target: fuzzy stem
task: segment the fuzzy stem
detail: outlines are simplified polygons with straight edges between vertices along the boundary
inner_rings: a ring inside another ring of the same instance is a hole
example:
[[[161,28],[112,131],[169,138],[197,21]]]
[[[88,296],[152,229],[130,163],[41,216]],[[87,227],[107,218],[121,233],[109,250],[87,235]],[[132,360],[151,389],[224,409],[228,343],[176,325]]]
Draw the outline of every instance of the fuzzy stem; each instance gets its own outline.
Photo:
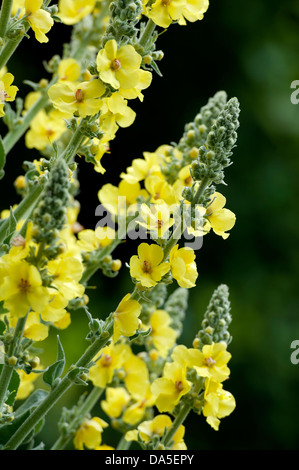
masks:
[[[76,411],[76,415],[72,421],[68,424],[69,432],[65,435],[61,435],[60,437],[52,447],[51,450],[63,450],[68,444],[73,437],[76,431],[97,402],[102,394],[104,390],[98,387],[94,387],[87,397],[79,410],[80,411]]]
[[[132,443],[131,441],[126,441],[125,436],[122,436],[122,437],[119,442],[117,446],[116,450],[128,450],[130,447]]]
[[[0,19],[0,37],[3,38],[5,37],[7,29],[7,27],[11,14],[13,0],[3,0],[1,8]]]
[[[10,365],[4,362],[2,371],[0,379],[0,411],[5,401],[7,391],[15,366]],[[19,345],[22,338],[27,318],[27,314],[26,316],[18,319],[15,329],[13,339],[8,349],[8,354],[7,352],[8,357],[18,354]]]
[[[7,133],[3,140],[3,143],[6,155],[7,155],[21,137],[26,131],[29,127],[31,122],[35,117],[41,109],[42,110],[48,104],[49,100],[47,92],[50,87],[57,81],[57,77],[54,78],[49,84],[42,94],[36,101],[29,109],[24,116],[21,123],[17,125],[14,129]]]
[[[105,330],[106,334],[95,340],[80,358],[74,366],[70,368],[66,375],[64,377],[54,388],[52,388],[48,395],[39,406],[37,406],[27,419],[22,424],[15,433],[9,440],[5,446],[7,450],[16,450],[35,427],[47,414],[57,402],[75,383],[75,378],[72,377],[72,370],[75,368],[87,368],[93,359],[106,344],[110,339],[113,333],[113,322],[111,319],[107,324]]]
[[[141,37],[138,44],[146,49],[146,47],[155,29],[156,25],[151,19],[149,19]]]
[[[172,424],[168,429],[164,437],[161,442],[165,447],[169,446],[174,436],[179,428],[183,423],[192,409],[192,407],[189,403],[185,403],[182,407],[178,414],[175,418]],[[199,394],[200,390],[202,389],[202,385],[203,385],[201,380],[199,380],[194,386],[192,392],[193,390],[193,394]]]

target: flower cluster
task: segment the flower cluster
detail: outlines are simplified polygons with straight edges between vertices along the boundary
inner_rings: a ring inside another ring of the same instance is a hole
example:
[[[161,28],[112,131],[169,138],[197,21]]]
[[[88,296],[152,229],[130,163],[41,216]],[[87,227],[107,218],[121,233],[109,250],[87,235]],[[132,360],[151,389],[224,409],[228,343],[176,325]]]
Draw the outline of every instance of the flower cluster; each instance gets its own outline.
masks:
[[[134,441],[143,449],[186,449],[184,420],[190,411],[204,416],[213,429],[218,430],[221,419],[229,415],[235,407],[234,395],[222,388],[230,373],[227,364],[231,357],[227,347],[231,339],[228,328],[231,321],[227,287],[222,284],[216,289],[191,347],[182,344],[180,339],[188,309],[188,292],[197,285],[199,274],[195,251],[203,237],[213,233],[226,240],[236,221],[235,214],[226,207],[226,197],[215,188],[224,181],[224,169],[228,167],[237,136],[239,106],[237,98],[228,99],[225,92],[216,93],[186,127],[179,143],[164,144],[134,160],[128,168],[121,169],[119,185],[105,184],[98,190],[99,203],[110,213],[110,224],[100,223],[94,230],[80,224],[80,206],[77,197],[79,187],[77,155],[92,163],[96,172],[103,173],[102,156],[111,152],[111,143],[116,137],[118,129],[130,126],[137,116],[130,103],[136,99],[142,101],[155,73],[160,74],[157,62],[163,58],[163,52],[157,50],[158,28],[167,29],[173,22],[182,25],[202,19],[209,6],[208,0],[100,0],[60,0],[52,6],[45,0],[4,0],[0,12],[0,116],[8,129],[7,135],[0,139],[0,178],[4,176],[4,167],[7,156],[21,136],[33,156],[31,160],[23,162],[24,173],[15,178],[14,185],[21,201],[2,210],[0,217],[0,437],[2,448],[14,449],[33,440],[51,406],[73,385],[90,386],[91,392],[82,394],[74,407],[62,410],[59,426],[60,435],[52,450],[64,449],[70,442],[76,450],[110,450],[116,448],[105,443],[102,436],[109,425],[123,436],[117,449],[128,448]],[[17,96],[18,89],[6,64],[24,36],[29,37],[31,29],[39,44],[49,42],[55,21],[71,29],[70,43],[64,45],[61,57],[55,54],[45,67],[51,78],[43,78],[37,83],[25,81],[33,89],[23,98]],[[67,369],[65,351],[57,334],[57,360],[47,366],[47,350],[44,359],[39,346],[53,332],[68,328],[71,336],[72,316],[77,310],[86,315],[88,323],[87,348],[78,360]],[[110,278],[116,277],[123,266],[132,284],[104,319],[92,315],[88,295],[89,281],[97,271]],[[114,251],[125,237],[140,241],[134,254],[125,260],[114,258]],[[97,402],[103,416],[95,416],[92,410]],[[39,376],[46,387],[40,389],[34,384]]]

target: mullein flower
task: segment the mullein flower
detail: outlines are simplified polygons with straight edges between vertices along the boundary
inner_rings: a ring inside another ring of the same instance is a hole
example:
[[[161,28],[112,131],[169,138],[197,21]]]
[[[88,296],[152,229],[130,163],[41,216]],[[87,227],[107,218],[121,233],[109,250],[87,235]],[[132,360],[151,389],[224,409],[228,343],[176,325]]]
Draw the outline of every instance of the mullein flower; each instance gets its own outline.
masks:
[[[182,15],[186,4],[186,0],[156,0],[149,9],[146,9],[146,15],[151,19],[159,26],[164,28],[168,28],[172,22],[179,19]]]
[[[125,45],[118,48],[117,42],[113,39],[106,42],[104,48],[99,51],[97,57],[97,69],[99,73],[99,76],[103,82],[109,84],[115,89],[131,89],[137,86],[142,78],[139,72],[142,58],[136,51],[132,45]]]
[[[109,417],[114,418],[118,418],[123,412],[125,410],[131,399],[130,395],[124,387],[106,387],[106,399],[101,401],[101,406],[103,410]]]
[[[35,34],[35,38],[41,43],[45,43],[49,41],[46,35],[52,27],[54,23],[54,21],[49,13],[41,8],[43,5],[43,0],[25,0],[25,12],[27,16],[26,18]]]
[[[94,385],[100,388],[104,388],[113,380],[114,372],[121,368],[123,364],[128,357],[131,353],[131,349],[128,345],[119,343],[115,344],[111,343],[110,345],[105,347],[101,350],[101,356],[97,359],[95,358],[96,362],[91,368],[89,374],[89,378]]]
[[[101,444],[102,440],[102,435],[104,428],[108,427],[108,423],[102,419],[98,417],[92,417],[94,418],[84,420],[80,427],[77,431],[73,441],[74,443],[75,449],[79,450],[83,450],[86,448],[90,450],[94,449]]]
[[[79,63],[74,59],[72,58],[67,58],[69,59],[64,59],[59,62],[59,65],[57,70],[58,76],[59,81],[63,81],[61,82],[67,81],[76,82],[79,78],[81,74],[81,67]]]
[[[220,419],[225,417],[231,414],[234,410],[236,406],[235,400],[233,396],[229,391],[223,390],[223,384],[216,382],[206,378],[206,382],[204,396],[204,405],[202,410],[203,416],[205,416],[208,424],[215,430],[219,430]]]
[[[82,276],[84,268],[83,263],[76,258],[72,257],[65,257],[63,258],[59,257],[49,261],[47,268],[50,275],[53,276],[52,286],[58,289],[58,290],[66,299],[70,300],[83,295],[85,289],[83,285],[79,282]]]
[[[231,354],[226,349],[226,343],[213,343],[210,345],[204,345],[201,351],[197,349],[191,348],[188,349],[181,345],[175,348],[172,354],[172,357],[174,361],[180,362],[190,368],[194,369],[200,377],[207,377],[215,381],[220,382],[224,381],[229,377],[230,371],[227,364],[231,357]]]
[[[165,238],[169,238],[169,229],[174,225],[174,219],[170,216],[172,215],[167,204],[152,204],[149,206],[143,203],[140,208],[140,216],[141,220],[138,220],[139,225],[145,228],[149,231],[151,238],[156,239]]]
[[[119,127],[125,128],[131,126],[135,119],[136,113],[127,105],[127,101],[121,95],[117,93],[113,93],[109,98],[103,98],[101,108],[100,107],[101,113],[99,120],[101,130],[103,131],[108,138],[110,140],[114,139],[116,133]]]
[[[102,102],[100,99],[105,92],[105,87],[101,81],[97,79],[92,79],[92,80],[79,83],[67,82],[60,82],[55,84],[50,87],[48,93],[54,107],[61,112],[66,119],[70,118],[74,114],[83,117],[96,114],[101,110]]]
[[[151,385],[151,391],[156,398],[155,403],[156,406],[160,412],[171,412],[179,402],[182,396],[188,393],[191,388],[192,383],[186,379],[186,367],[183,367],[181,363],[172,362],[170,363],[166,363],[164,368],[162,377],[157,378]]]
[[[14,76],[10,73],[5,73],[1,76],[0,81],[0,117],[3,117],[5,115],[4,108],[5,102],[10,102],[15,100],[16,94],[18,90],[18,87],[12,84],[14,80]]]
[[[215,192],[211,197],[211,202],[207,207],[205,215],[207,218],[210,226],[216,234],[220,236],[225,239],[230,235],[226,232],[235,226],[236,217],[234,213],[228,209],[224,208],[226,202],[226,198],[222,194]]]
[[[126,441],[137,440],[139,434],[144,443],[150,443],[156,437],[162,437],[165,432],[165,430],[171,426],[172,422],[170,417],[163,414],[161,414],[156,416],[153,420],[147,421],[142,422],[137,428],[137,430],[129,431],[125,434]],[[173,443],[171,449],[174,450],[185,450],[186,446],[183,439],[185,432],[185,427],[181,425],[176,432],[172,438]]]
[[[171,318],[168,313],[164,310],[159,309],[154,311],[150,318],[150,321],[149,325],[151,329],[149,336],[147,337],[148,343],[154,347],[158,352],[161,357],[165,358],[170,350],[174,345],[177,337],[177,333],[171,326]]]
[[[147,191],[141,188],[141,185],[138,183],[131,184],[123,180],[119,184],[117,187],[109,183],[104,185],[98,192],[98,196],[99,200],[108,211],[113,215],[118,215],[119,217],[127,213],[132,205],[134,207],[140,197],[146,199],[148,195]]]
[[[51,113],[47,114],[44,110],[41,110],[31,122],[29,131],[25,134],[25,143],[27,148],[35,148],[38,150],[43,150],[50,144],[55,141],[59,139],[66,130],[66,124],[64,120],[56,117],[55,113]]]
[[[111,244],[115,237],[115,230],[108,226],[103,227],[98,227],[94,230],[88,229],[81,230],[78,234],[78,240],[77,244],[80,249],[85,252],[91,252],[95,250],[101,249]]]
[[[19,318],[23,317],[31,310],[38,312],[42,311],[46,306],[49,301],[50,297],[48,289],[42,285],[42,278],[37,268],[23,260],[18,261],[7,264],[3,276],[4,276],[0,285],[0,300],[4,300],[4,308],[8,310],[13,317]]]
[[[204,15],[204,14],[207,10],[209,6],[209,0],[186,0],[186,4],[183,10],[182,17],[181,16],[178,22],[181,25],[187,25],[186,20],[193,22],[203,19]]]
[[[139,303],[135,300],[130,298],[131,294],[127,294],[121,301],[113,314],[114,325],[113,328],[113,342],[116,342],[121,335],[129,337],[133,336],[138,328],[139,322],[138,318],[141,311],[141,307]]]
[[[150,245],[145,243],[141,243],[138,247],[138,255],[133,255],[130,260],[130,272],[131,276],[143,286],[146,287],[152,287],[156,285],[168,271],[169,271],[170,267],[168,262],[162,262],[164,255],[163,249],[159,246],[155,244]]]
[[[96,0],[59,0],[58,5],[58,15],[64,24],[69,25],[74,25],[80,21],[94,10],[96,4]]]
[[[189,288],[193,287],[196,285],[195,283],[198,276],[197,267],[195,260],[195,255],[194,250],[188,247],[179,248],[179,245],[175,245],[172,249],[170,253],[169,259],[171,270],[172,275],[177,281],[180,287]]]

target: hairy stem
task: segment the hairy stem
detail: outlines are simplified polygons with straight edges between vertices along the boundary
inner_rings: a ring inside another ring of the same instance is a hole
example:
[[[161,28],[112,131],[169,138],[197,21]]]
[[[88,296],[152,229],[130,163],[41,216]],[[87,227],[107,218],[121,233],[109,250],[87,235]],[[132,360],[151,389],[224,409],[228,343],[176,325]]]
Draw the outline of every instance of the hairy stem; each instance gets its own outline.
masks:
[[[90,393],[87,396],[85,400],[81,406],[79,410],[76,410],[76,415],[72,421],[68,425],[68,429],[69,431],[65,434],[61,435],[52,447],[51,450],[63,450],[69,443],[73,437],[75,433],[82,423],[86,417],[90,412],[99,399],[102,394],[104,390],[98,387],[94,387]]]
[[[76,376],[74,378],[72,371],[78,368],[88,368],[92,360],[107,343],[110,339],[113,333],[113,322],[111,319],[107,324],[103,335],[95,340],[80,358],[74,366],[70,368],[66,375],[64,377],[54,388],[52,388],[48,395],[39,406],[37,406],[27,419],[22,424],[6,444],[5,448],[8,450],[16,450],[21,445],[24,440],[35,427],[47,414],[58,401],[75,383]]]

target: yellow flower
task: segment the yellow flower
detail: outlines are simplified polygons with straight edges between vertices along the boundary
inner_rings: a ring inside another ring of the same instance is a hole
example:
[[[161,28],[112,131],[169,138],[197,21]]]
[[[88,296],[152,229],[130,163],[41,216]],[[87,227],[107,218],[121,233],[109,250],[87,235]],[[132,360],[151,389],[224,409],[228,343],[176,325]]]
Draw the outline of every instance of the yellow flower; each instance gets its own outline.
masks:
[[[24,331],[24,337],[32,340],[37,342],[42,341],[48,337],[49,330],[49,326],[44,324],[40,320],[40,315],[37,313],[32,311],[31,313],[30,311],[26,320],[26,323]],[[10,322],[11,326],[15,327],[17,322],[17,318],[11,317]]]
[[[138,97],[140,101],[143,101],[144,96],[143,95],[141,91],[149,87],[151,83],[152,79],[152,75],[151,72],[140,69],[139,72],[139,78],[136,86],[132,88],[126,89],[122,88],[118,91],[124,98],[129,99],[134,99]]]
[[[66,131],[66,124],[63,119],[59,119],[52,113],[47,114],[44,110],[41,110],[31,122],[29,131],[25,134],[25,143],[28,149],[35,148],[39,150],[43,150],[50,144],[54,141],[60,138],[62,134]]]
[[[172,423],[171,418],[166,415],[158,415],[152,420],[143,422],[138,426],[137,430],[128,431],[125,436],[126,441],[137,440],[138,431],[141,438],[145,443],[152,441],[155,436],[162,437],[166,429],[170,427]],[[176,432],[172,438],[173,443],[172,448],[174,450],[185,450],[186,448],[183,438],[185,433],[185,428],[182,424]]]
[[[60,292],[56,289],[52,288],[49,288],[50,298],[49,302],[46,306],[40,313],[41,318],[46,322],[53,322],[53,323],[61,321],[65,316],[67,312],[66,310],[69,300]]]
[[[147,198],[148,194],[143,188],[142,190],[139,183],[130,184],[125,181],[121,181],[117,187],[109,183],[104,185],[98,192],[98,197],[100,201],[103,205],[112,215],[116,215],[120,216],[126,214],[130,207],[135,205],[138,198]]]
[[[63,258],[59,258],[49,261],[48,266],[48,271],[50,275],[54,276],[52,283],[65,298],[69,300],[73,299],[77,297],[81,297],[84,293],[84,286],[79,283],[84,269],[83,263],[76,258],[72,257],[67,257]]]
[[[15,101],[14,100],[18,89],[16,86],[12,85],[14,78],[14,76],[10,73],[6,73],[0,77],[0,117],[3,117],[5,114],[4,110],[4,106],[5,102]]]
[[[151,19],[159,26],[166,28],[171,24],[173,20],[178,20],[182,15],[186,2],[185,0],[156,0],[151,6],[149,10],[147,11],[146,15]]]
[[[105,388],[107,384],[109,384],[113,378],[114,372],[122,367],[123,363],[127,358],[130,353],[131,355],[131,350],[129,346],[124,344],[116,344],[111,343],[111,344],[105,347],[101,350],[101,354],[95,365],[92,366],[90,370],[89,377],[93,384],[94,385],[100,388]]]
[[[159,246],[155,244],[150,245],[145,243],[141,243],[138,247],[138,256],[136,255],[132,256],[130,260],[130,273],[133,278],[140,282],[142,286],[147,287],[152,287],[156,285],[161,279],[169,270],[170,267],[168,262],[162,262],[164,255],[163,249]]]
[[[37,380],[38,376],[39,375],[33,372],[32,371],[29,375],[23,370],[22,369],[18,369],[17,371],[20,377],[20,384],[17,392],[16,399],[17,400],[23,400],[29,396],[32,392],[34,389],[34,384],[35,380]]]
[[[195,21],[203,19],[204,15],[204,14],[207,10],[209,6],[209,0],[187,0],[185,6],[183,10],[183,13],[178,22],[181,25],[186,25],[186,19],[191,22],[195,22]]]
[[[76,60],[72,58],[67,58],[69,59],[65,59],[61,60],[59,64],[57,74],[58,72],[59,81],[69,81],[74,82],[78,80],[80,76],[81,72],[81,68],[80,65]]]
[[[49,301],[49,293],[46,287],[42,286],[42,280],[39,272],[35,266],[31,265],[23,260],[18,261],[20,262],[13,262],[7,266],[3,281],[0,285],[0,300],[4,300],[4,308],[8,310],[12,316],[19,318],[25,316],[30,309],[39,312],[43,310]]]
[[[101,113],[99,120],[100,126],[101,131],[103,131],[106,137],[110,140],[114,139],[116,131],[117,131],[119,126],[125,128],[130,126],[135,120],[136,114],[131,108],[127,106],[127,101],[121,95],[117,93],[113,93],[111,96],[102,100]]]
[[[124,387],[106,387],[106,400],[101,401],[101,406],[104,411],[109,417],[114,418],[118,418],[122,413],[130,401],[131,397]]]
[[[46,35],[50,30],[54,23],[54,21],[49,13],[41,8],[43,4],[43,0],[25,0],[25,9],[27,18],[26,18],[35,34],[36,39],[41,43],[45,43],[49,40]]]
[[[161,175],[161,168],[159,163],[159,159],[155,153],[144,152],[144,158],[133,159],[131,166],[127,168],[126,173],[121,173],[120,177],[129,183],[134,184],[143,180],[151,174],[156,174]]]
[[[108,226],[103,227],[98,227],[94,230],[88,229],[83,230],[78,233],[78,241],[77,245],[79,246],[82,251],[89,252],[99,249],[101,249],[111,244],[115,237],[115,230]]]
[[[99,51],[97,57],[97,69],[99,73],[99,77],[106,83],[110,84],[115,89],[130,89],[136,87],[140,80],[140,76],[139,69],[141,64],[142,58],[136,51],[132,45],[127,45],[121,46],[118,50],[117,42],[113,39],[106,42],[104,48]]]
[[[139,225],[146,228],[150,233],[151,238],[155,239],[160,238],[169,238],[169,229],[174,225],[174,220],[171,216],[171,212],[168,205],[164,203],[147,206],[146,204],[142,204],[140,208],[140,216],[142,220],[138,220]]]
[[[169,259],[171,268],[172,275],[177,281],[180,287],[190,288],[195,286],[195,282],[198,276],[197,267],[195,261],[195,255],[194,250],[189,247],[184,247],[179,249],[179,245],[175,245],[171,250]]]
[[[163,371],[163,376],[154,381],[151,386],[151,390],[156,399],[155,404],[160,412],[171,412],[175,406],[179,403],[181,397],[187,393],[188,393],[191,387],[191,383],[186,378],[186,368],[181,366],[183,365],[179,363],[174,362],[166,364]]]
[[[49,97],[52,102],[54,107],[62,113],[67,118],[74,114],[83,117],[96,114],[100,109],[102,105],[100,98],[105,93],[105,88],[102,82],[97,79],[93,79],[93,80],[82,82],[78,84],[71,82],[63,82],[57,83],[51,86],[48,92]]]
[[[225,208],[226,199],[221,193],[215,192],[211,197],[211,202],[206,211],[206,216],[211,227],[216,234],[222,236],[223,240],[224,239],[228,238],[229,234],[225,233],[232,228],[235,224],[236,218],[235,214],[231,211]]]
[[[93,11],[97,0],[59,0],[58,6],[59,10],[58,11],[58,15],[64,24],[68,25],[72,25],[77,23]]]
[[[134,335],[138,327],[139,322],[138,318],[141,311],[141,307],[139,303],[135,300],[130,298],[131,294],[127,294],[122,300],[113,314],[114,323],[113,332],[113,342],[117,341],[121,335],[130,337],[130,336]]]
[[[133,426],[137,424],[137,423],[141,421],[146,411],[146,408],[149,408],[153,406],[155,401],[155,398],[151,392],[149,383],[148,385],[145,385],[144,390],[143,396],[126,408],[123,414],[122,418],[124,422]]]
[[[171,206],[171,205],[176,204],[177,200],[175,192],[173,188],[162,176],[155,174],[150,174],[145,180],[145,187],[149,194],[152,196],[151,201],[153,203],[165,203]]]
[[[168,313],[164,310],[157,310],[150,316],[150,323],[151,331],[148,339],[153,345],[162,357],[166,357],[169,351],[173,346],[175,342],[177,335],[176,331],[169,326],[171,323],[171,318]]]
[[[184,360],[188,367],[195,369],[199,376],[203,377],[207,377],[217,382],[221,382],[228,378],[230,371],[227,364],[231,357],[231,354],[226,349],[226,343],[213,343],[210,345],[204,345],[201,351],[197,349],[190,348],[190,349],[185,348]],[[184,347],[179,349],[175,348],[172,356],[176,361],[179,351],[184,351]]]
[[[215,430],[219,430],[220,419],[230,415],[237,405],[233,396],[229,391],[223,390],[223,384],[221,383],[214,382],[211,380],[207,379],[204,397],[203,415],[207,418],[207,423]]]
[[[102,440],[102,436],[103,430],[109,425],[105,421],[98,417],[94,417],[91,419],[85,419],[76,433],[74,440],[74,445],[77,450],[84,450],[84,447],[87,447],[87,449],[93,449],[101,444]]]

